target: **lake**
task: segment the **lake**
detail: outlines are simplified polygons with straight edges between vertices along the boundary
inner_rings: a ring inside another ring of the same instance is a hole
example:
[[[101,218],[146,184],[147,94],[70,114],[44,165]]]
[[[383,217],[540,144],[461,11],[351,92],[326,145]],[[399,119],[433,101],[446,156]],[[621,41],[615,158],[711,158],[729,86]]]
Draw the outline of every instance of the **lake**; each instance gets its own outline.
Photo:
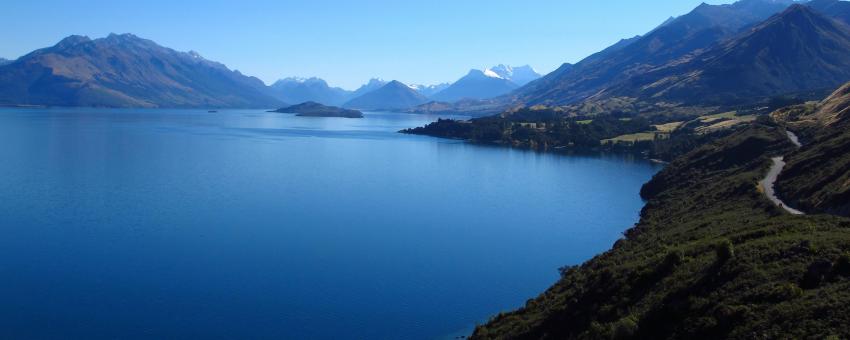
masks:
[[[314,339],[443,339],[465,334],[494,314],[519,307],[558,280],[558,267],[582,262],[607,249],[637,220],[642,204],[638,188],[661,168],[652,163],[622,155],[571,155],[549,154],[396,133],[400,129],[423,125],[438,117],[388,113],[367,113],[365,119],[313,118],[251,110],[224,110],[217,113],[195,110],[65,109],[6,109],[0,111],[0,338],[265,338]]]

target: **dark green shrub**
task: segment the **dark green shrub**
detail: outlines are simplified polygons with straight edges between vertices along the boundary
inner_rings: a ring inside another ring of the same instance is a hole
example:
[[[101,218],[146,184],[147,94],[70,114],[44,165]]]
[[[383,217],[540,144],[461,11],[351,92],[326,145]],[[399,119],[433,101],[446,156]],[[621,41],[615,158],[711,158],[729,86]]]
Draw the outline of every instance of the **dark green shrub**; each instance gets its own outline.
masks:
[[[685,259],[684,254],[679,250],[674,250],[667,253],[667,254],[662,261],[657,270],[658,274],[666,274],[672,272],[675,268],[684,263]]]
[[[834,273],[839,276],[847,277],[850,276],[850,254],[846,254],[841,255],[833,267]]]
[[[786,283],[784,284],[780,284],[774,287],[771,293],[771,297],[774,301],[778,302],[790,300],[794,299],[803,295],[803,291],[800,287],[793,283]]]
[[[679,250],[675,250],[670,252],[666,255],[663,263],[668,266],[674,267],[684,263],[685,258],[683,252]]]
[[[806,272],[801,283],[802,288],[807,289],[813,289],[819,287],[829,274],[832,270],[833,265],[830,261],[822,260],[818,260],[813,263],[808,267]]]
[[[722,240],[719,244],[715,246],[715,251],[717,255],[718,261],[721,263],[726,263],[735,256],[734,250],[734,246],[731,241],[727,240]]]
[[[637,322],[631,317],[628,317],[621,319],[614,324],[612,338],[616,340],[625,339],[629,339],[633,337],[637,333],[638,327]]]
[[[566,278],[577,271],[578,267],[579,266],[573,265],[571,266],[565,266],[558,268],[559,273],[561,277],[562,278]]]

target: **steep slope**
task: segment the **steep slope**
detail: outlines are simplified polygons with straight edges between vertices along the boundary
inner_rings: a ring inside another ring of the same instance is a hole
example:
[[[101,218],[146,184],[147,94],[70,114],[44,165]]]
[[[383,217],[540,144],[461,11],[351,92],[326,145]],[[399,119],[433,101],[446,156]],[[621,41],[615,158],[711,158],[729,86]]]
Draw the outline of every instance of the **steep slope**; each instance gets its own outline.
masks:
[[[517,88],[518,85],[507,79],[500,76],[495,72],[489,69],[484,71],[478,70],[472,70],[465,76],[460,79],[444,90],[432,96],[432,99],[445,102],[452,102],[464,99],[487,99],[505,94]]]
[[[280,101],[269,96],[265,85],[259,79],[245,76],[218,63],[206,60],[194,52],[185,53],[162,47],[149,40],[142,39],[129,34],[118,35],[113,34],[105,38],[91,40],[87,37],[75,36],[68,37],[52,47],[38,50],[20,58],[16,62],[0,67],[0,103],[75,106],[146,107],[267,107],[280,105]]]
[[[783,10],[793,2],[789,0],[744,0],[731,5],[701,5],[689,13],[660,26],[644,36],[625,40],[603,51],[586,58],[572,67],[563,67],[518,90],[504,100],[528,105],[541,104],[563,105],[583,100],[620,81],[668,63],[681,57],[708,47],[733,35],[741,29],[759,22]]]
[[[312,101],[327,105],[341,105],[350,98],[351,92],[335,87],[331,87],[322,79],[313,77],[308,79],[300,78],[287,78],[279,80],[270,86],[272,94],[278,99],[287,103],[300,103]]]
[[[850,155],[848,151],[850,147],[850,82],[834,92],[830,97],[818,104],[811,114],[795,117],[788,123],[791,129],[807,129],[805,144],[800,150],[786,157],[787,164],[779,178],[777,185],[779,193],[792,205],[806,211],[830,213],[850,216]],[[811,122],[812,124],[799,124],[803,122]]]
[[[832,89],[850,79],[850,31],[846,26],[826,17],[803,5],[793,5],[784,12],[773,17],[733,39],[705,51],[691,58],[685,58],[638,76],[605,91],[602,96],[625,96],[682,102],[692,104],[710,104],[751,103],[773,96],[811,91]]]
[[[757,184],[767,171],[770,157],[791,152],[794,148],[780,127],[754,124],[729,136],[699,148],[674,161],[647,184],[642,192],[649,201],[641,214],[641,221],[608,251],[579,266],[562,268],[562,280],[515,312],[500,314],[475,330],[472,339],[621,339],[844,338],[850,336],[850,246],[850,220],[832,216],[791,216],[768,201],[759,191]]]
[[[346,103],[343,107],[365,110],[392,110],[405,109],[426,103],[428,99],[410,87],[398,81],[392,81],[380,88],[353,99]]]

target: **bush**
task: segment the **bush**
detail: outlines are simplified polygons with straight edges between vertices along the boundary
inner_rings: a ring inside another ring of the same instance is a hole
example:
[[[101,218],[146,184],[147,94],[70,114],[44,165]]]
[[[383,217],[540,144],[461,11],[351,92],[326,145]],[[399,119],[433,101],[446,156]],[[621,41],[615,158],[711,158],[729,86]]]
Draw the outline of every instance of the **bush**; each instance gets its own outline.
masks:
[[[845,253],[838,259],[833,267],[834,272],[836,275],[845,277],[850,276],[850,254]]]
[[[803,280],[801,286],[806,289],[813,289],[819,287],[833,269],[833,265],[830,261],[822,260],[818,260],[811,264],[804,275]]]
[[[719,263],[725,263],[731,259],[735,256],[734,250],[734,246],[730,240],[724,240],[715,247],[715,251],[717,255]]]
[[[626,317],[616,322],[613,327],[613,331],[612,338],[616,340],[623,339],[630,339],[637,333],[638,327],[637,323],[633,317]]]
[[[679,250],[675,250],[667,253],[661,264],[659,268],[659,272],[664,273],[669,273],[678,266],[684,263],[685,259],[684,254]]]
[[[578,267],[579,266],[573,265],[571,266],[565,266],[558,268],[559,273],[561,278],[566,278],[577,271]]]
[[[777,302],[785,301],[794,299],[803,295],[803,291],[800,287],[795,284],[791,283],[786,283],[784,284],[780,284],[774,287],[771,294],[772,299]]]
[[[597,321],[593,321],[588,328],[585,338],[592,339],[604,339],[613,337],[611,329],[611,324],[601,324]]]

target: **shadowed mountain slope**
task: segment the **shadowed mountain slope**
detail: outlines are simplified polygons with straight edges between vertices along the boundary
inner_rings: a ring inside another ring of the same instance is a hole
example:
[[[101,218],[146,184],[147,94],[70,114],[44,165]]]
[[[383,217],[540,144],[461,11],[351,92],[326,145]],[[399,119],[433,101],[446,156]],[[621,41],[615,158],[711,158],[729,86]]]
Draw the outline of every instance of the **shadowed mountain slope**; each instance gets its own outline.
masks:
[[[804,139],[804,146],[796,152],[786,157],[787,164],[777,183],[778,191],[792,205],[805,211],[838,214],[850,217],[850,141],[850,82],[833,93],[830,97],[816,105],[807,104],[797,108],[798,114],[779,118],[787,121],[789,128],[800,132]]]
[[[613,84],[670,62],[681,57],[708,47],[735,34],[744,27],[755,24],[788,7],[792,1],[744,0],[731,5],[701,5],[689,13],[665,23],[644,36],[624,40],[606,49],[583,60],[572,67],[563,67],[516,91],[510,95],[509,100],[530,105],[538,104],[561,105],[573,103],[586,99]]]
[[[755,102],[765,97],[817,90],[828,91],[850,79],[850,30],[838,21],[828,18],[803,5],[794,5],[777,15],[734,38],[690,58],[683,58],[656,69],[634,77],[601,93],[598,97],[613,96],[623,96],[697,104],[722,104]]]
[[[0,67],[0,104],[15,104],[78,106],[137,107],[264,107],[277,106],[281,103],[267,94],[266,86],[259,79],[245,76],[237,71],[232,71],[222,64],[210,61],[193,52],[185,53],[160,46],[151,41],[128,34],[119,35],[113,34],[108,37],[94,40],[81,36],[70,36],[52,47],[35,51],[7,65]]]

